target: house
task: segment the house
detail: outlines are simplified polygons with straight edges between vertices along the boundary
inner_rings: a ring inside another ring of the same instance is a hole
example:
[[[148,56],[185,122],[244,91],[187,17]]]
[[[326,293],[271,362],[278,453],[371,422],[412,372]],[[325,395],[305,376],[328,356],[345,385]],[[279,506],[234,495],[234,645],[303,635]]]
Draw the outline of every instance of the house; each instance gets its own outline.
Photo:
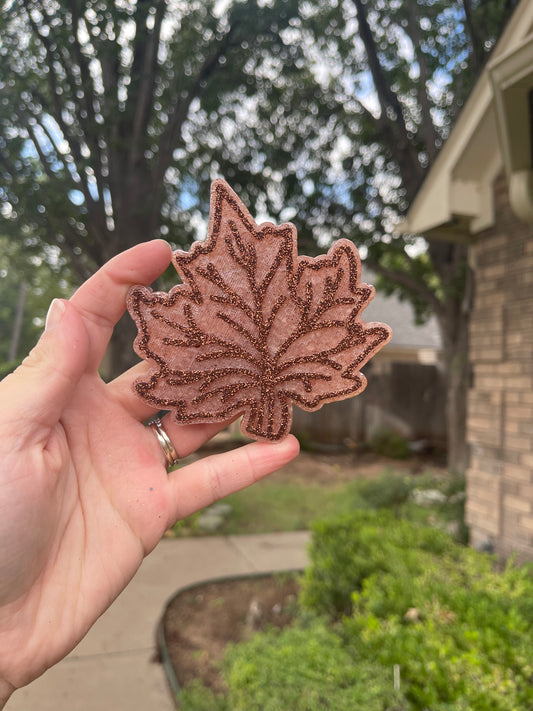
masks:
[[[440,333],[436,318],[432,316],[423,323],[417,323],[413,307],[408,301],[400,299],[395,293],[389,296],[378,290],[370,303],[362,313],[362,318],[367,322],[373,321],[384,322],[392,328],[392,338],[388,345],[374,356],[374,363],[383,364],[387,362],[403,362],[418,363],[435,366],[438,362],[442,346]],[[362,281],[374,285],[377,277],[363,265],[362,272]]]
[[[475,297],[471,314],[469,354],[473,379],[468,397],[467,437],[470,445],[470,463],[467,475],[467,495],[466,514],[473,546],[496,551],[503,559],[514,553],[520,559],[533,559],[533,27],[533,1],[523,0],[517,7],[461,113],[450,135],[411,206],[402,227],[405,232],[424,234],[428,239],[459,240],[467,242],[475,281]]]

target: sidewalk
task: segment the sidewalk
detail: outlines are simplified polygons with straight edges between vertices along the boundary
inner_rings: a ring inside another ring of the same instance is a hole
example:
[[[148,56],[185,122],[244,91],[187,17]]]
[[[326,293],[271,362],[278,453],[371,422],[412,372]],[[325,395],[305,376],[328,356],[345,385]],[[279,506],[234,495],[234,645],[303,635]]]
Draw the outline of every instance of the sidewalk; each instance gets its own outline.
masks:
[[[156,652],[155,632],[166,602],[180,588],[193,583],[221,576],[303,568],[307,562],[306,549],[309,535],[305,532],[223,537],[210,537],[175,540],[165,538],[144,562],[134,579],[112,606],[97,622],[86,637],[66,659],[28,686],[15,692],[6,707],[7,711],[131,711],[174,711],[175,707],[161,665],[152,661]]]

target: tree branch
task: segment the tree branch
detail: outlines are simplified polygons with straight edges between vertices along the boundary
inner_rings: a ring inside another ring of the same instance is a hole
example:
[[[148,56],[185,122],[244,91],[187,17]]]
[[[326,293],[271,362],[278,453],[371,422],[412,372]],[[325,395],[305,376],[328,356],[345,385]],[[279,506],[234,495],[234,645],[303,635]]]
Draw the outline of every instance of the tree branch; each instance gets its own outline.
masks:
[[[417,279],[413,277],[407,272],[387,268],[375,261],[367,258],[364,262],[370,269],[392,282],[402,286],[425,300],[439,319],[444,315],[444,306],[432,290]]]
[[[415,0],[409,0],[407,9],[408,13],[408,22],[407,29],[413,45],[419,69],[419,78],[417,84],[417,95],[422,114],[422,120],[420,126],[420,131],[428,158],[430,163],[432,163],[437,154],[437,134],[431,113],[431,109],[428,94],[429,73],[425,56],[421,46],[423,40],[418,21],[418,14],[419,8]]]
[[[397,121],[403,135],[407,137],[407,131],[404,120],[402,108],[397,96],[392,90],[387,79],[384,75],[378,54],[378,50],[371,30],[368,21],[366,7],[361,0],[353,0],[356,7],[359,27],[359,35],[365,47],[369,67],[380,104],[382,113],[390,120]],[[390,116],[391,109],[394,115]]]
[[[139,85],[136,93],[135,108],[132,130],[133,134],[133,152],[130,158],[130,164],[134,164],[138,160],[142,142],[146,135],[152,109],[156,83],[157,69],[157,55],[161,34],[161,30],[166,10],[166,3],[161,0],[158,0],[153,29],[149,32],[147,41],[143,36],[143,42],[136,44],[134,64],[132,71],[132,82],[135,75],[134,69],[140,72]],[[146,33],[146,28],[137,26],[137,34]]]
[[[381,110],[379,125],[384,139],[401,172],[403,183],[406,189],[408,199],[413,199],[424,174],[406,127],[402,107],[397,95],[391,88],[380,63],[378,51],[367,17],[366,5],[360,0],[353,0],[356,7],[359,27],[359,34],[365,48],[369,67],[380,104]]]
[[[161,140],[158,164],[154,182],[158,186],[162,181],[163,177],[172,160],[172,155],[180,140],[182,127],[187,117],[192,100],[201,94],[204,82],[214,73],[220,59],[231,45],[232,39],[240,23],[236,21],[230,28],[223,39],[217,43],[215,51],[206,57],[189,89],[185,98],[181,101],[176,102],[174,109]]]
[[[463,7],[465,15],[465,23],[471,42],[471,59],[473,66],[473,72],[474,76],[478,76],[483,66],[485,58],[485,54],[482,41],[477,31],[474,21],[472,4],[471,0],[462,0]]]

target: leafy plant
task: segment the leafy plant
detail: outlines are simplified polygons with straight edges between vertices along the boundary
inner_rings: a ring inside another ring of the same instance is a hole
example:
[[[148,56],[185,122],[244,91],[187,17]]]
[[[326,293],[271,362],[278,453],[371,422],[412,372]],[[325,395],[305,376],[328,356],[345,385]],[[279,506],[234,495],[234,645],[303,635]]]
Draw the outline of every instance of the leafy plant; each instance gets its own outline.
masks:
[[[362,590],[353,594],[353,617],[344,620],[344,633],[365,659],[388,666],[399,664],[405,695],[415,709],[465,709],[480,711],[508,711],[531,708],[533,693],[530,683],[533,666],[530,650],[532,619],[529,600],[533,599],[533,583],[528,571],[510,566],[502,573],[494,571],[489,558],[465,548],[457,560],[447,554],[436,556],[428,552],[418,552],[421,572],[413,574],[405,556],[399,556],[390,572],[372,575],[364,581]]]
[[[390,511],[362,510],[315,525],[313,533],[310,568],[306,571],[301,598],[303,606],[292,627],[256,634],[250,641],[229,647],[222,668],[229,692],[221,698],[196,684],[190,691],[199,704],[184,707],[186,711],[284,711],[288,709],[299,711],[357,711],[520,711],[533,708],[533,660],[529,649],[533,627],[533,569],[509,563],[503,571],[495,569],[493,558],[456,544],[444,532],[396,518]]]
[[[533,671],[530,643],[533,626],[533,580],[531,568],[508,565],[504,571],[495,570],[493,558],[454,543],[445,532],[393,518],[390,512],[359,511],[349,516],[315,525],[311,554],[311,567],[306,571],[301,599],[305,607],[315,613],[342,620],[342,637],[369,664],[381,664],[386,669],[399,664],[404,695],[410,709],[438,711],[461,709],[472,711],[503,711],[531,708],[533,701],[531,682]]]
[[[405,439],[393,431],[385,430],[375,434],[371,439],[370,444],[371,449],[379,455],[395,459],[404,459],[408,457],[410,453],[408,445]]]
[[[334,618],[350,614],[353,605],[352,593],[361,589],[365,580],[374,574],[381,574],[391,571],[402,553],[410,574],[418,573],[423,562],[419,555],[420,550],[442,555],[450,546],[450,537],[442,531],[428,526],[414,526],[405,520],[397,519],[391,511],[383,509],[378,511],[368,510],[358,510],[341,517],[317,522],[312,526],[313,536],[310,552],[311,566],[305,571],[301,600],[303,605],[312,609],[318,614],[324,614]]]
[[[407,502],[411,492],[415,485],[415,480],[411,477],[400,476],[395,472],[385,471],[382,475],[375,479],[364,479],[358,482],[356,488],[358,496],[371,508],[379,509],[382,508],[390,508],[398,515],[401,506]]]
[[[195,680],[180,691],[178,700],[180,711],[231,711],[231,707],[228,706],[227,698],[222,694],[217,694],[207,687],[199,680]]]
[[[22,360],[12,361],[8,362],[0,363],[0,380],[1,380],[8,375],[14,371],[20,364]]]
[[[393,689],[392,672],[377,664],[365,663],[355,649],[346,646],[338,635],[327,626],[323,620],[316,619],[308,626],[287,628],[281,632],[273,630],[257,635],[249,642],[230,647],[225,658],[225,674],[229,687],[228,700],[231,711],[322,711],[327,708],[336,711],[353,711],[358,708],[367,711],[381,711],[394,708],[400,709],[400,695]]]

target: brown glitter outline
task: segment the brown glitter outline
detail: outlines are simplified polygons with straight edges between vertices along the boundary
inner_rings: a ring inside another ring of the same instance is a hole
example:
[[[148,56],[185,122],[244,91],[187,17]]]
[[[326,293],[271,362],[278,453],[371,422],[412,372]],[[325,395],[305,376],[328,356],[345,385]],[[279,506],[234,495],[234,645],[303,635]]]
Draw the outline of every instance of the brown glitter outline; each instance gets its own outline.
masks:
[[[359,315],[374,295],[373,287],[359,282],[360,260],[355,246],[349,240],[338,240],[326,254],[317,257],[297,256],[296,228],[289,223],[278,226],[268,223],[258,226],[238,197],[224,181],[218,180],[212,184],[210,218],[207,240],[193,244],[189,252],[179,250],[173,254],[173,263],[183,281],[168,292],[154,292],[143,286],[132,287],[128,296],[128,308],[139,330],[133,347],[140,356],[155,363],[158,368],[148,373],[148,380],[141,378],[134,383],[134,389],[146,401],[158,407],[174,410],[176,419],[184,423],[224,421],[236,414],[243,414],[242,432],[257,439],[279,440],[288,434],[292,420],[292,402],[309,411],[318,409],[325,403],[359,394],[366,385],[366,379],[358,371],[391,337],[391,330],[385,324],[370,323],[365,327]],[[149,326],[143,314],[143,307],[155,318],[176,329],[185,340],[167,337],[162,339],[165,344],[187,347],[218,346],[220,350],[197,354],[197,362],[233,357],[256,366],[257,370],[242,367],[188,371],[174,369],[149,346],[150,336]],[[232,305],[246,315],[260,333],[256,336],[222,310],[215,314],[248,340],[263,360],[249,353],[239,345],[202,331],[192,316],[192,304],[201,305],[205,300],[195,275],[213,283],[224,295],[209,294],[210,301],[222,305]],[[228,284],[214,263],[194,265],[197,258],[215,253],[219,239],[223,239],[227,254],[245,271],[254,302],[253,308]],[[283,359],[289,349],[303,336],[314,331],[333,327],[346,329],[347,334],[337,345],[312,354]],[[300,311],[300,321],[273,357],[266,356],[266,344],[276,316],[288,297]],[[259,245],[262,239],[273,236],[280,240],[280,246],[268,270],[259,283],[257,277],[257,252],[254,242],[243,243],[237,225],[237,221]],[[353,383],[347,387],[313,395],[311,380],[331,380],[331,376],[307,371],[285,372],[296,366],[314,363],[332,369]],[[279,295],[269,315],[261,313],[265,295],[277,271],[285,260],[289,292]],[[181,398],[161,397],[153,392],[161,380],[173,385],[201,382],[197,395],[189,404]],[[257,387],[262,397],[241,397],[214,412],[209,410],[190,412],[190,408],[215,396],[223,403],[241,391]],[[156,310],[156,306],[173,307],[180,298],[189,301],[184,307],[187,326],[168,319]],[[336,272],[334,277],[327,275],[322,282],[322,295],[314,306],[313,280],[306,282],[306,275],[333,268]],[[352,306],[351,316],[344,321],[321,319],[327,311],[339,305]],[[332,357],[364,343],[367,345],[345,369]],[[209,385],[229,375],[250,377],[249,381],[229,382],[207,392]],[[345,275],[345,265],[339,266],[343,257],[347,260],[349,295],[336,295]],[[290,381],[303,382],[308,398],[286,387]],[[224,205],[229,205],[234,216],[226,217],[229,233],[221,234]],[[275,430],[275,407],[281,411],[279,427]],[[299,294],[304,283],[304,296]]]

